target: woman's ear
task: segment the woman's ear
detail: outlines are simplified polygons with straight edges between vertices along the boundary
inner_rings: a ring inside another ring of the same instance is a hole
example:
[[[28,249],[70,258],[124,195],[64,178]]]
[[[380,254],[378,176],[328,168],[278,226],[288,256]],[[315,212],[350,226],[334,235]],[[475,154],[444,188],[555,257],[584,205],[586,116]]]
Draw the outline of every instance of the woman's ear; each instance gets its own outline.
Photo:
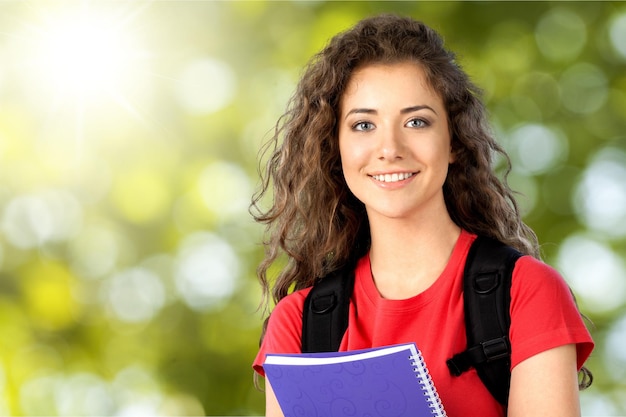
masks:
[[[453,164],[456,160],[456,155],[454,150],[451,144],[450,148],[449,159],[449,164]]]
[[[456,162],[457,158],[457,150],[460,146],[455,146],[455,144],[458,145],[457,139],[449,121],[449,130],[450,142],[449,149],[450,147],[449,158],[449,164],[452,164]]]

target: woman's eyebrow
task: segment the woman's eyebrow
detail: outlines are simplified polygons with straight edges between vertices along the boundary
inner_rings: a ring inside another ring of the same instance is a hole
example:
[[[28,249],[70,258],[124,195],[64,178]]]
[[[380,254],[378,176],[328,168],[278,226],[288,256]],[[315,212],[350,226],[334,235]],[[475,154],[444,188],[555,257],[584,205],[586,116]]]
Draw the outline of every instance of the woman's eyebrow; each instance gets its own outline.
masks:
[[[405,108],[401,110],[401,114],[405,114],[425,109],[432,111],[435,115],[438,115],[436,111],[431,107],[427,105],[415,105],[417,106],[413,106]]]
[[[377,114],[377,110],[373,109],[365,108],[353,108],[355,109],[351,109],[346,115],[345,118],[352,114]]]

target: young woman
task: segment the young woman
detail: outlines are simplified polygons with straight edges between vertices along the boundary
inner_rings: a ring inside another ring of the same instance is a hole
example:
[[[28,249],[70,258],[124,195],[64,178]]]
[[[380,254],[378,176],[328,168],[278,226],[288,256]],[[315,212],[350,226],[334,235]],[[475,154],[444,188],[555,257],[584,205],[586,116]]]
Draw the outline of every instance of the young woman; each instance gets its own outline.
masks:
[[[267,194],[273,193],[273,206],[254,217],[269,228],[266,257],[258,269],[267,302],[270,292],[277,304],[267,322],[254,368],[261,376],[266,353],[300,353],[303,301],[317,279],[357,258],[348,327],[339,349],[343,351],[414,341],[421,350],[448,416],[579,416],[578,372],[594,346],[566,283],[557,272],[539,260],[536,236],[522,221],[510,189],[496,177],[490,162],[496,152],[506,156],[489,131],[485,110],[477,91],[434,30],[409,18],[386,15],[366,19],[336,37],[309,64],[270,144],[271,157],[261,190],[254,200],[254,206]],[[454,378],[446,367],[445,360],[466,348],[462,291],[463,269],[469,248],[478,234],[495,238],[527,255],[519,259],[513,272],[511,295],[511,386],[507,410],[491,396],[474,370]],[[270,385],[266,383],[267,416],[282,415]],[[286,258],[286,264],[270,289],[269,267]]]

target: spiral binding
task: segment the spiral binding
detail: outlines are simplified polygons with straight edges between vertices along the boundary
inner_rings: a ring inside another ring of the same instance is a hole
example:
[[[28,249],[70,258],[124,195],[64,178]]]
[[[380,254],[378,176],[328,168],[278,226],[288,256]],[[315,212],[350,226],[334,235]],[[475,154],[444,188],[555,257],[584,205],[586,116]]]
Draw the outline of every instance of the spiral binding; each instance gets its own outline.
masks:
[[[445,417],[447,416],[442,403],[433,383],[431,376],[428,370],[422,355],[419,349],[416,354],[409,357],[412,366],[417,378],[420,380],[420,384],[423,392],[426,397],[433,416],[441,417]]]

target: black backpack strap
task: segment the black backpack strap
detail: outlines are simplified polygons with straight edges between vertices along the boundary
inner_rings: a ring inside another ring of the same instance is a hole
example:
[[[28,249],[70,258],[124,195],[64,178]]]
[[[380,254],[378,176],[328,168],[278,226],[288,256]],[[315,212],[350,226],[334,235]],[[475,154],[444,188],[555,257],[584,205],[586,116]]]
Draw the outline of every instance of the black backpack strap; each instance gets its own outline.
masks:
[[[469,251],[464,274],[464,303],[466,331],[468,348],[447,361],[451,373],[457,377],[472,367],[476,368],[478,375],[491,393],[501,404],[507,405],[510,384],[511,345],[509,339],[510,315],[510,294],[512,273],[517,260],[522,254],[516,250],[496,240],[478,236]]]
[[[338,351],[343,336],[348,326],[349,306],[354,284],[354,267],[350,266],[334,272],[326,276],[316,283],[305,299],[303,311],[302,342],[302,352],[323,352]]]

